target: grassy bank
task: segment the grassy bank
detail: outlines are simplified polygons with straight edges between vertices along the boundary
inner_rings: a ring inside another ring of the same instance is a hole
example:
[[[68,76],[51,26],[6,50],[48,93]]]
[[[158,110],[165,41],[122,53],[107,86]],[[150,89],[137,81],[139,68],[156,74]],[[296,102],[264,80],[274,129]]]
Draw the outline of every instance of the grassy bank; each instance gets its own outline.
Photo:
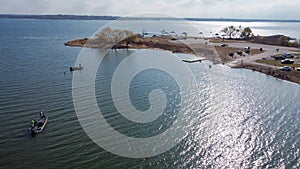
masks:
[[[256,60],[257,63],[261,63],[269,65],[281,67],[286,66],[296,67],[300,67],[300,64],[283,64],[278,60]]]

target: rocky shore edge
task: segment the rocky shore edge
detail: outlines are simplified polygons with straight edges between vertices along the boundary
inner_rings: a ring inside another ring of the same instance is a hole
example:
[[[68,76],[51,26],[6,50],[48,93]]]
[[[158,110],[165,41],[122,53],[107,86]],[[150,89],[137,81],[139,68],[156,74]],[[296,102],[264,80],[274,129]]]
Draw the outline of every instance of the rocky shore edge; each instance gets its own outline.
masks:
[[[269,67],[268,65],[257,64],[253,63],[245,63],[241,64],[238,64],[230,67],[232,68],[243,69],[247,69],[265,74],[271,76],[272,76],[277,79],[285,80],[291,82],[297,83],[300,84],[300,73],[295,71],[286,72],[288,71],[282,71],[277,68],[277,69],[273,67]]]

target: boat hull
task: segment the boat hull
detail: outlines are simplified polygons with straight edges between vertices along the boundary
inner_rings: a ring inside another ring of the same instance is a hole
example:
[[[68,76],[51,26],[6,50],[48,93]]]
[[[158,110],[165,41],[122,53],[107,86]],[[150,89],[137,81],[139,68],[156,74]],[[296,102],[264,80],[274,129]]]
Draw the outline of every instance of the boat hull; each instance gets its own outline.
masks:
[[[31,128],[31,134],[33,135],[41,133],[44,129],[48,121],[48,117],[46,116],[42,116],[41,118],[37,120],[36,124],[32,127]]]

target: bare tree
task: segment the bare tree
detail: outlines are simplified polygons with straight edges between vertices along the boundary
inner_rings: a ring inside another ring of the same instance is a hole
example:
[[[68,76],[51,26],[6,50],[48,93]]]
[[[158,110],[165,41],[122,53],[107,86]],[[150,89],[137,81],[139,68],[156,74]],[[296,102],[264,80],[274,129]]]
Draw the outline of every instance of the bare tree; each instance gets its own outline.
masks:
[[[96,35],[99,42],[103,44],[101,45],[104,46],[111,48],[116,49],[118,45],[122,44],[120,43],[125,43],[128,48],[129,43],[133,41],[137,36],[136,34],[131,31],[128,30],[112,29],[109,27],[105,27],[101,32]]]
[[[233,37],[240,31],[237,29],[232,25],[232,26],[225,27],[225,28],[220,31],[224,33],[230,38],[231,40],[232,38]]]
[[[253,36],[253,35],[252,31],[250,27],[247,27],[243,29],[240,36],[242,37],[240,38],[244,38],[247,39],[252,36]]]
[[[185,36],[186,39],[187,36],[187,32],[186,32],[181,33]]]

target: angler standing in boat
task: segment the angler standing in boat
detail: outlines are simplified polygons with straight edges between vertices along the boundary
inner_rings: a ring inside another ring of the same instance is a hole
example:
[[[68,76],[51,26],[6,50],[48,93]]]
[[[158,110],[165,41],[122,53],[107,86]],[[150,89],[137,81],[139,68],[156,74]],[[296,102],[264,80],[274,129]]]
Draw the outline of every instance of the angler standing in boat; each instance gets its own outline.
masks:
[[[35,120],[32,120],[31,123],[32,123],[32,127],[36,126],[35,125]]]

